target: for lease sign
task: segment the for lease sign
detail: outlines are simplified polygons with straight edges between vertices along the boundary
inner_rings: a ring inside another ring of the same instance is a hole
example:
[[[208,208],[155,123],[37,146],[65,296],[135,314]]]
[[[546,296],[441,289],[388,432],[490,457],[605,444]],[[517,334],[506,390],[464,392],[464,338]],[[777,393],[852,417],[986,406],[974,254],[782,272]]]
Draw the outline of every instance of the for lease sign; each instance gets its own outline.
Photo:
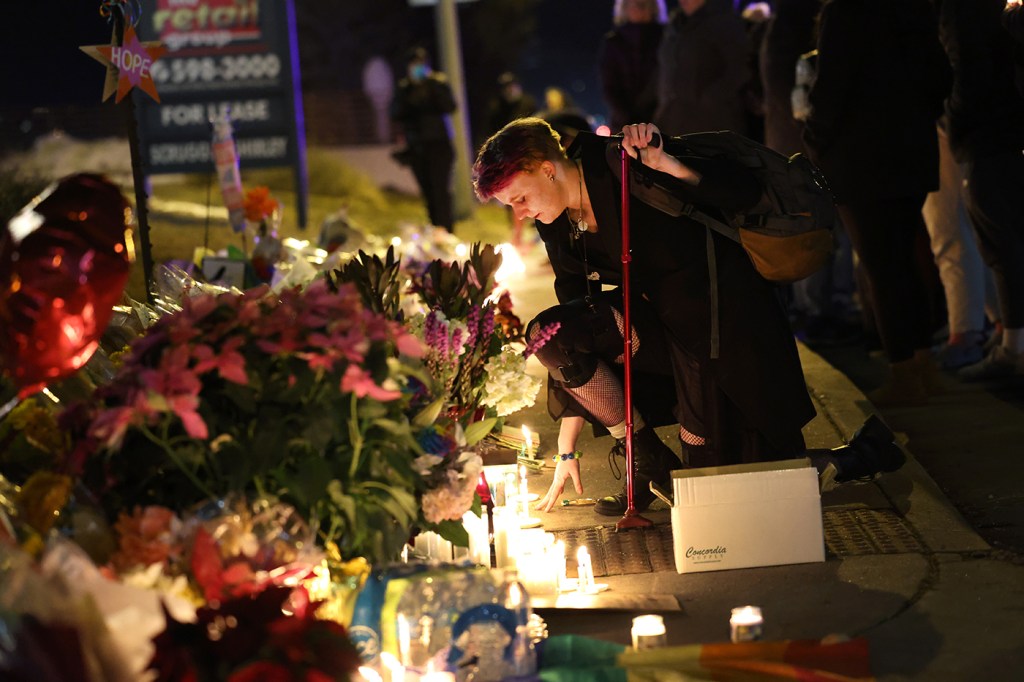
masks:
[[[212,172],[212,161],[208,151],[211,138],[210,121],[229,111],[242,168],[299,163],[304,135],[298,86],[292,0],[142,0],[143,9],[137,29],[145,40],[161,40],[168,49],[165,56],[152,64],[151,73],[162,100],[159,104],[138,99],[144,155],[149,173]]]

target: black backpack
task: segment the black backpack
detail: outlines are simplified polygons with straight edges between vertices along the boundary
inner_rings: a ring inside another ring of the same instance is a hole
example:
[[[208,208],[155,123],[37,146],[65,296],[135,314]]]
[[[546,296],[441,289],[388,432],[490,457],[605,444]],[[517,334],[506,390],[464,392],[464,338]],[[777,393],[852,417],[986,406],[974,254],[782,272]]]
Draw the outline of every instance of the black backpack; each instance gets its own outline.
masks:
[[[761,277],[773,282],[794,282],[815,273],[831,258],[835,248],[834,229],[838,222],[833,196],[823,175],[805,155],[799,153],[788,157],[730,130],[689,134],[666,139],[664,152],[677,156],[694,156],[732,159],[751,170],[763,189],[760,202],[743,213],[713,215],[685,202],[673,193],[665,175],[653,170],[634,160],[630,164],[630,193],[650,206],[674,216],[686,215],[708,228],[707,243],[711,301],[714,312],[711,325],[711,357],[718,357],[717,282],[717,266],[710,231],[713,230],[742,245]],[[617,144],[608,144],[606,157],[615,177],[621,181],[621,153]]]
[[[751,170],[763,188],[761,200],[755,206],[743,213],[717,216],[700,210],[675,196],[661,174],[637,162],[631,164],[631,195],[671,216],[686,215],[743,246],[757,270],[765,279],[775,282],[795,282],[819,270],[832,256],[835,246],[833,230],[837,223],[834,201],[824,176],[805,155],[798,153],[789,158],[763,145],[731,131],[695,133],[666,139],[665,152],[677,156],[724,157],[740,163]],[[621,180],[621,163],[617,145],[608,145],[608,161],[616,177]]]

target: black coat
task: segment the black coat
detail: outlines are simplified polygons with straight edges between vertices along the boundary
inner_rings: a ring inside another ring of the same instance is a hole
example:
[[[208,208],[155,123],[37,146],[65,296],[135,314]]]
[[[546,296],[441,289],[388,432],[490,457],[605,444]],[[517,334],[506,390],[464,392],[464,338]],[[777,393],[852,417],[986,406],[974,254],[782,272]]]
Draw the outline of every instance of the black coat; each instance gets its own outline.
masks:
[[[940,33],[953,68],[953,87],[946,105],[950,145],[956,159],[963,163],[980,157],[1004,154],[1024,147],[1024,102],[1015,84],[1014,41],[1012,34],[1001,25],[1004,3],[1000,0],[942,0],[940,14]]]
[[[811,156],[825,174],[840,204],[851,200],[922,196],[938,188],[938,153],[936,125],[951,84],[950,67],[938,38],[937,25],[928,0],[831,0],[823,6],[819,26],[817,78],[809,96],[813,111],[806,122],[804,138]]]
[[[647,122],[653,120],[657,99],[656,95],[658,50],[663,31],[663,25],[653,22],[641,24],[625,24],[618,26],[604,36],[599,55],[599,70],[603,95],[609,110],[610,128],[617,133],[625,124]]]
[[[666,331],[670,343],[696,363],[738,409],[748,423],[772,443],[784,447],[814,415],[792,333],[773,286],[758,275],[745,252],[736,244],[713,232],[719,279],[720,358],[710,359],[710,307],[705,227],[686,217],[671,217],[636,200],[631,203],[631,270],[634,295],[647,297]],[[569,153],[580,160],[599,231],[573,243],[572,228],[564,214],[550,224],[537,223],[555,274],[555,291],[560,303],[586,296],[586,268],[599,275],[598,286],[621,285],[621,224],[620,187],[605,158],[607,139],[582,132]],[[740,166],[727,161],[689,158],[683,160],[704,176],[697,188],[678,182],[679,196],[696,205],[742,208],[755,204],[761,190],[753,176]],[[581,247],[586,244],[586,266]]]
[[[775,12],[769,21],[762,41],[759,65],[763,88],[765,145],[788,156],[805,150],[802,138],[803,123],[793,117],[791,97],[796,77],[796,65],[800,56],[814,47],[814,26],[821,0],[777,0]]]

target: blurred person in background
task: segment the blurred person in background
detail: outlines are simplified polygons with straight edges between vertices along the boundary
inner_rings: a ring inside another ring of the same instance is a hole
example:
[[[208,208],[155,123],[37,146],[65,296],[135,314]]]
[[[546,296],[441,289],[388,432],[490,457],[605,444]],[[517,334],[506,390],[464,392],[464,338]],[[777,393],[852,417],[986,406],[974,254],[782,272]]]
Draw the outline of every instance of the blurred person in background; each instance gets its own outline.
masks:
[[[616,0],[613,10],[613,27],[602,39],[598,60],[603,97],[608,108],[610,128],[618,131],[629,122],[653,120],[657,99],[657,54],[667,16],[664,0]]]
[[[747,136],[747,115],[743,92],[750,80],[749,45],[743,22],[733,9],[731,0],[678,0],[678,8],[673,11],[665,28],[658,54],[657,97],[658,103],[654,121],[668,135],[728,129]]]
[[[489,104],[487,122],[487,136],[496,132],[508,123],[519,118],[527,117],[535,113],[537,109],[536,101],[533,96],[523,90],[522,86],[517,77],[511,72],[503,72],[497,80],[498,92]],[[508,210],[509,219],[512,229],[512,244],[518,248],[523,247],[523,221],[516,215],[514,211]]]
[[[797,153],[808,154],[802,139],[803,120],[794,115],[793,100],[797,66],[800,57],[815,48],[815,23],[823,0],[775,0],[775,9],[767,23],[760,47],[759,69],[763,91],[764,133],[765,145],[788,157]],[[791,319],[797,337],[813,349],[860,342],[863,332],[854,303],[855,288],[853,273],[852,248],[845,231],[836,230],[837,247],[833,259],[816,273],[791,285],[786,291]]]
[[[928,282],[924,279],[918,255],[928,237],[921,211],[928,193],[939,188],[939,155],[935,127],[951,84],[950,66],[939,42],[935,17],[928,0],[827,0],[820,12],[816,79],[809,93],[811,110],[805,124],[804,139],[813,160],[824,173],[834,193],[840,217],[863,268],[867,285],[860,292],[870,306],[889,364],[889,375],[882,386],[868,395],[879,408],[925,404],[930,394],[941,389],[931,352],[932,321]],[[929,266],[935,267],[928,252]]]
[[[551,127],[560,134],[563,145],[567,148],[581,131],[590,132],[592,129],[588,117],[584,111],[577,107],[571,95],[561,88],[554,86],[550,86],[545,89],[544,96],[545,109],[537,113],[538,117],[548,122]]]
[[[450,115],[457,109],[453,93],[444,74],[432,70],[426,50],[417,46],[408,52],[406,76],[400,80],[391,105],[390,117],[399,127],[399,143],[405,146],[400,159],[409,165],[415,177],[426,205],[430,223],[452,233],[454,220],[451,181],[454,159]]]
[[[1024,154],[1024,102],[1017,88],[1013,37],[1001,22],[1005,21],[1006,0],[938,0],[940,33],[953,70],[953,87],[946,104],[950,148],[956,160],[964,164],[965,202],[983,256],[991,268],[996,282],[1002,328],[999,341],[980,362],[960,369],[957,375],[968,381],[994,380],[1024,373],[1024,191]]]

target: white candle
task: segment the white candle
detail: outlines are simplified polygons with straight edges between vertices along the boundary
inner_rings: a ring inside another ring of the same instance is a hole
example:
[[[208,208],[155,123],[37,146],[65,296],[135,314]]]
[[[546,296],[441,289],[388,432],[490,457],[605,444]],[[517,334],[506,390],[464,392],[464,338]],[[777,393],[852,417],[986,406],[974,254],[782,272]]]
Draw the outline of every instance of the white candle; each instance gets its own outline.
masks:
[[[522,425],[522,431],[524,440],[523,455],[527,457],[532,457],[532,434],[529,428],[526,425]]]
[[[566,546],[564,540],[557,540],[550,550],[553,564],[552,569],[555,576],[556,591],[561,591],[565,589],[567,584],[566,567]]]
[[[396,614],[396,631],[398,643],[398,649],[400,662],[404,665],[409,665],[411,656],[410,651],[411,638],[410,631],[410,625],[406,616],[402,613]]]
[[[361,666],[357,669],[361,679],[365,682],[383,682],[381,675],[371,668],[366,666]]]
[[[420,682],[457,682],[454,673],[443,671],[436,671],[433,660],[428,662],[426,671],[420,678]]]
[[[637,650],[651,648],[662,647],[666,645],[666,630],[662,616],[654,614],[635,616],[631,630],[633,648]]]
[[[730,620],[731,641],[735,643],[742,642],[756,641],[761,639],[763,628],[763,619],[760,607],[750,605],[732,609]]]
[[[512,507],[497,507],[493,509],[494,530],[495,563],[498,568],[517,566],[513,548],[517,547],[520,528],[520,522],[517,510]]]
[[[526,467],[523,465],[519,465],[519,483],[518,500],[520,504],[520,512],[523,517],[529,517],[530,513],[529,504],[529,493],[528,489]]]
[[[515,505],[518,498],[516,490],[516,475],[514,471],[505,472],[504,479],[504,485],[505,505],[511,507]]]
[[[380,656],[382,664],[387,674],[387,680],[384,682],[405,682],[405,668],[394,655],[389,652],[382,652]]]
[[[577,559],[578,581],[577,588],[579,592],[591,594],[595,591],[593,570],[590,556],[586,546],[580,546],[577,551]]]

